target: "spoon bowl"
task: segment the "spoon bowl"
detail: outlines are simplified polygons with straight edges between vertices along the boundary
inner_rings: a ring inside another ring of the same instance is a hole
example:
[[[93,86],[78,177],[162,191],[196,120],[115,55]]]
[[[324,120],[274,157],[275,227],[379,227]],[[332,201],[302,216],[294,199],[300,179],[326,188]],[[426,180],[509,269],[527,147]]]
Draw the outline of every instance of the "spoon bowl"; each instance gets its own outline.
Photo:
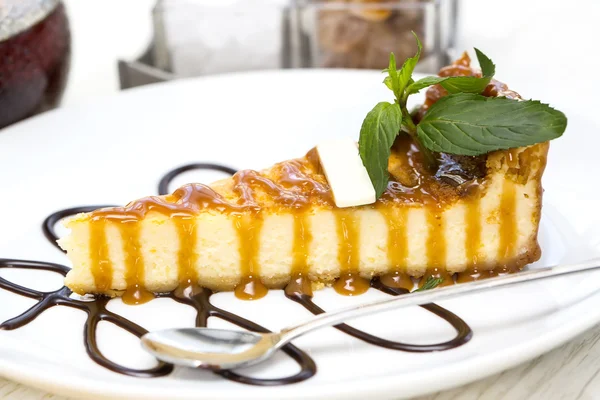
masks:
[[[281,335],[276,333],[260,333],[245,331],[205,328],[182,328],[157,331],[144,335],[141,340],[142,347],[160,360],[173,364],[196,368],[219,369],[225,369],[248,366],[261,361],[266,358],[279,347],[275,346],[280,340]]]

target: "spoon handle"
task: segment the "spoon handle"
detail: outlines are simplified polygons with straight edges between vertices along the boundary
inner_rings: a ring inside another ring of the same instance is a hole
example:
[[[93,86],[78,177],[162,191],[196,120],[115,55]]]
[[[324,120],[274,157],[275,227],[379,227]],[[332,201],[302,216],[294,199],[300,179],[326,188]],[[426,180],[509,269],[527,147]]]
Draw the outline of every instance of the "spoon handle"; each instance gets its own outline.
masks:
[[[404,307],[427,304],[436,301],[445,300],[462,295],[523,283],[570,274],[574,274],[600,268],[600,258],[595,258],[580,263],[541,268],[522,272],[512,275],[508,275],[441,288],[419,292],[414,292],[406,295],[364,304],[359,306],[344,309],[334,312],[321,314],[305,322],[281,330],[281,341],[278,345],[283,345],[292,339],[319,328],[338,324],[362,316]]]

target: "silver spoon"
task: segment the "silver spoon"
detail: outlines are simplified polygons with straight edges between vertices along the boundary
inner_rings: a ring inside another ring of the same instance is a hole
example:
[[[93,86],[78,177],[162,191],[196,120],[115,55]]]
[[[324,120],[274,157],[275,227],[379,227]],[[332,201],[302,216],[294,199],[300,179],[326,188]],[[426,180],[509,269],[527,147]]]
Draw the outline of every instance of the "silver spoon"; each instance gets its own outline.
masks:
[[[270,357],[280,348],[292,340],[306,333],[324,327],[335,325],[354,318],[398,308],[425,304],[485,290],[564,275],[577,273],[600,268],[600,258],[595,258],[581,263],[542,268],[494,278],[408,294],[344,309],[334,312],[321,314],[303,323],[283,329],[279,332],[267,333],[207,328],[184,328],[163,330],[148,333],[141,338],[142,346],[159,360],[178,365],[190,367],[199,367],[215,369],[228,369],[244,367],[264,361]]]

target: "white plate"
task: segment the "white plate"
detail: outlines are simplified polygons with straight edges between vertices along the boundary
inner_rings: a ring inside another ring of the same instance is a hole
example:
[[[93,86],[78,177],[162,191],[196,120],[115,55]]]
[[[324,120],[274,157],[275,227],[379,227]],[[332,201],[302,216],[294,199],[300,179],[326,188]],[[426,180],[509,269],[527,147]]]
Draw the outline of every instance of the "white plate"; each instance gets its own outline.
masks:
[[[46,241],[39,226],[46,216],[59,209],[87,204],[119,204],[155,192],[159,177],[174,167],[191,162],[216,162],[238,168],[262,168],[280,160],[300,156],[326,137],[357,136],[363,116],[377,102],[390,97],[378,73],[349,71],[290,71],[241,74],[174,82],[128,91],[95,104],[54,111],[0,132],[1,207],[0,257],[41,260],[66,264],[66,258]],[[113,373],[95,364],[86,356],[82,339],[84,312],[59,306],[44,312],[33,323],[14,331],[0,331],[0,375],[56,393],[89,398],[113,396],[144,399],[205,399],[362,398],[395,398],[423,394],[458,385],[504,370],[554,348],[600,321],[598,275],[592,273],[446,301],[440,304],[463,318],[474,330],[473,340],[462,346],[445,352],[415,353],[387,350],[360,341],[331,328],[309,335],[294,342],[314,359],[319,369],[313,378],[288,386],[258,387],[231,382],[206,371],[178,370],[164,378],[135,378]],[[590,172],[597,171],[599,163],[592,158],[600,141],[596,135],[588,135],[586,149],[578,149],[578,139],[590,129],[583,118],[571,116],[567,135],[553,144],[545,180],[546,194],[540,237],[544,256],[537,266],[584,259],[600,253],[600,223],[597,211],[597,188],[588,182]],[[445,323],[418,307],[365,318],[352,324],[386,338],[415,343],[429,343],[450,339],[454,333]],[[266,298],[253,302],[241,302],[228,293],[213,296],[213,303],[274,330],[310,315],[298,305],[284,300],[281,292],[272,290]],[[109,308],[150,330],[193,324],[194,310],[166,299],[156,300],[142,306],[124,306],[118,298],[109,303]],[[130,366],[147,366],[154,362],[140,348],[136,338],[103,321],[98,328],[100,349],[112,360]],[[0,270],[0,276],[46,291],[62,286],[58,277],[36,272]],[[296,372],[297,366],[283,355],[270,362],[240,373],[271,378]],[[36,303],[0,289],[0,321],[8,320]],[[383,296],[373,291],[355,298],[342,297],[326,290],[316,293],[316,302],[329,310]],[[187,175],[179,177],[175,184],[188,180],[210,181],[221,175]],[[209,319],[209,326],[227,326],[223,321]]]

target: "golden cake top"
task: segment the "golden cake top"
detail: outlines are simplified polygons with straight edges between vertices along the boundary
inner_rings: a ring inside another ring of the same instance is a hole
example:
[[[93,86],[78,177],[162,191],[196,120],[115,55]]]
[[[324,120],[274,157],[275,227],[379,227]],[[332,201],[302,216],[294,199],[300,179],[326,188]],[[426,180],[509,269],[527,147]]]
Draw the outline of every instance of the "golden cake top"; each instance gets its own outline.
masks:
[[[264,171],[243,170],[236,173],[233,177],[219,181],[209,187],[203,184],[193,183],[182,186],[170,195],[145,197],[130,203],[124,207],[103,208],[88,215],[94,219],[127,220],[140,220],[150,211],[172,216],[188,216],[206,210],[224,213],[293,210],[301,211],[310,208],[335,208],[328,184],[320,169],[314,148],[305,157],[279,163]],[[387,190],[375,204],[362,207],[376,207],[383,204],[400,204],[420,206],[444,207],[482,190],[489,176],[495,173],[502,173],[521,183],[526,183],[528,179],[537,178],[543,169],[548,145],[544,143],[525,148],[494,152],[485,157],[461,157],[442,155],[439,170],[434,174],[426,169],[418,149],[408,136],[399,136],[393,148],[389,163],[390,179]]]

